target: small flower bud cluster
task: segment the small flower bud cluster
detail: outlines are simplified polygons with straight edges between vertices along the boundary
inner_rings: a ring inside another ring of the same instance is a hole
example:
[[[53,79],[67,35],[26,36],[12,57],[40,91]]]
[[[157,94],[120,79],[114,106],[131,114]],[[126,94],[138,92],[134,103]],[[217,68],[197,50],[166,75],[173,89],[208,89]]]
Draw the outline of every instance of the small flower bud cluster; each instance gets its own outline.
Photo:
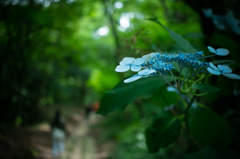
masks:
[[[156,70],[158,72],[162,75],[164,75],[166,74],[174,68],[172,63],[175,62],[179,65],[180,69],[184,68],[185,67],[189,67],[193,68],[197,70],[208,67],[209,65],[208,63],[203,61],[202,56],[203,58],[203,51],[198,51],[200,52],[192,53],[181,53],[183,52],[175,53],[171,53],[169,54],[165,52],[166,53],[152,53],[148,55],[145,55],[141,58],[145,58],[145,63],[142,64],[142,66],[144,66],[150,69]]]
[[[208,64],[203,62],[205,61],[202,58],[204,54],[203,55],[203,51],[198,51],[200,52],[192,53],[183,53],[181,52],[175,55],[175,58],[173,58],[173,62],[174,61],[178,64],[180,68],[187,67],[191,67],[197,70],[198,70],[204,67],[208,66]]]
[[[172,64],[168,59],[161,57],[161,54],[156,54],[156,56],[150,58],[148,62],[147,59],[143,65],[144,66],[149,69],[151,70],[155,70],[161,75],[163,75],[167,73],[173,69],[174,68]]]

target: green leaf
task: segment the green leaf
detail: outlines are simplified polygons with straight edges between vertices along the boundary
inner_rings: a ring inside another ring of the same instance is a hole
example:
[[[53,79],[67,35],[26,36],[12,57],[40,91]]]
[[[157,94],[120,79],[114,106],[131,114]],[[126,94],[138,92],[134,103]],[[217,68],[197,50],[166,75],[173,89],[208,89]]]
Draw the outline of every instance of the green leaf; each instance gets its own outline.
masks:
[[[230,60],[226,59],[227,60],[219,60],[211,61],[211,63],[216,64],[214,65],[219,64],[232,65],[233,64],[237,61],[233,60]]]
[[[156,90],[152,96],[151,98],[150,96],[150,101],[155,104],[162,107],[169,106],[173,104],[177,103],[180,98],[179,94],[178,94],[175,92],[171,92],[167,91],[166,87],[161,87],[157,90]]]
[[[204,34],[200,33],[196,33],[192,32],[193,33],[189,33],[183,36],[186,38],[190,38],[195,39],[205,38]]]
[[[156,18],[150,18],[152,19],[147,19],[153,21],[159,24],[163,27],[168,31],[170,36],[177,44],[188,52],[191,53],[197,52],[199,50],[197,50],[191,45],[189,41],[188,41],[179,34],[170,29],[165,26]]]
[[[162,86],[166,84],[166,82],[159,76],[154,76],[145,78],[129,83],[124,83],[122,82],[117,85],[114,89],[106,92],[100,102],[100,107],[98,111],[99,114],[105,115],[116,110],[120,110],[125,108],[128,104],[138,97],[148,92],[149,92],[153,91]],[[167,77],[168,81],[171,82],[172,78]]]
[[[17,116],[15,120],[15,124],[18,125],[19,125],[23,122],[23,118],[21,116]]]
[[[196,153],[190,154],[188,154],[184,157],[187,159],[236,159],[240,157],[234,152],[230,150],[215,150],[208,146],[206,146],[203,150],[195,152]]]
[[[204,84],[193,84],[191,87],[191,88],[200,90],[206,92],[216,92],[220,90],[220,88],[210,85]]]
[[[219,92],[208,93],[205,97],[210,101],[214,101],[218,99],[222,91],[217,91]]]
[[[215,113],[209,109],[205,109],[205,110],[199,112],[195,115],[193,116],[192,121],[190,124],[190,130],[192,135],[201,146],[210,145],[211,145],[218,148],[223,148],[227,147],[230,143],[231,142],[230,129],[229,125],[223,117]]]
[[[152,124],[147,128],[145,133],[147,141],[146,142],[148,149],[150,153],[154,153],[158,151],[160,148],[164,148],[168,146],[175,141],[175,140],[179,134],[181,129],[181,122],[176,118],[174,118],[169,115],[165,114],[165,115],[158,118],[154,120]]]

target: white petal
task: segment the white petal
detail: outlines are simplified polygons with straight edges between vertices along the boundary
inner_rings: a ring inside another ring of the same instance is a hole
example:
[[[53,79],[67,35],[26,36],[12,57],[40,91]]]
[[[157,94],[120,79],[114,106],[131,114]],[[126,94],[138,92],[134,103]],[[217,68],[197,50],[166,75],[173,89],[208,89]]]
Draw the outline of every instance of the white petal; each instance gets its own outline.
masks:
[[[149,75],[157,71],[155,70],[143,69],[145,70],[143,70],[139,72],[138,71],[138,75],[142,76],[145,75]]]
[[[129,70],[130,68],[130,64],[129,66],[127,65],[118,65],[115,70],[117,72],[125,72]]]
[[[140,71],[142,67],[139,65],[132,65],[131,68],[132,71],[136,72]]]
[[[229,50],[228,49],[220,48],[216,50],[216,54],[220,56],[225,56],[229,54]]]
[[[206,69],[212,74],[216,75],[220,75],[221,73],[221,72],[213,69],[209,67]]]
[[[156,52],[155,52],[148,54],[141,57],[145,59],[145,61],[149,61],[149,59],[154,57],[158,55],[160,53]]]
[[[219,70],[223,72],[221,73],[231,73],[232,71],[230,67],[226,65],[218,65]]]
[[[145,61],[145,59],[143,58],[137,58],[133,63],[133,65],[140,65],[144,63]]]
[[[144,59],[146,60],[144,61],[149,61],[150,57],[150,54],[148,54],[141,57]]]
[[[120,65],[132,64],[135,59],[136,58],[130,57],[125,57],[120,63]]]
[[[133,72],[137,72],[141,70],[142,66],[138,65],[132,65],[131,69]]]
[[[154,53],[150,53],[150,57],[152,58],[158,55],[160,53],[156,52],[152,52]]]
[[[210,67],[211,67],[217,71],[218,71],[218,69],[215,65],[210,62],[209,61]]]
[[[145,78],[153,76],[154,75],[149,75],[145,76],[142,76],[142,78]]]
[[[216,51],[213,47],[209,46],[207,48],[210,50],[208,51],[216,54]]]
[[[240,80],[240,76],[236,74],[228,73],[230,74],[224,73],[223,74],[223,75],[229,78],[233,79]]]
[[[129,83],[137,80],[141,78],[142,78],[142,76],[138,76],[137,74],[135,75],[134,75],[131,77],[125,80],[124,79],[124,83]]]

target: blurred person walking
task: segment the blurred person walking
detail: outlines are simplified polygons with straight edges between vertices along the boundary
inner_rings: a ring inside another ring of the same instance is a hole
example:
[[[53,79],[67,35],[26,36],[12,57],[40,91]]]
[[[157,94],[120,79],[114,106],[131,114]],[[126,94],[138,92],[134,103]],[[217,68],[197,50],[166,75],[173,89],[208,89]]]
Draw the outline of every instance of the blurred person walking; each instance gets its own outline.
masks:
[[[61,115],[60,110],[56,110],[54,118],[51,124],[52,143],[52,152],[54,157],[56,158],[61,157],[61,156],[64,152],[65,148],[65,139],[66,135],[65,130],[65,120],[63,116]]]
[[[90,126],[94,124],[97,120],[97,117],[96,112],[98,111],[100,104],[98,101],[96,101],[90,105],[86,106],[85,109],[85,117],[87,125]]]

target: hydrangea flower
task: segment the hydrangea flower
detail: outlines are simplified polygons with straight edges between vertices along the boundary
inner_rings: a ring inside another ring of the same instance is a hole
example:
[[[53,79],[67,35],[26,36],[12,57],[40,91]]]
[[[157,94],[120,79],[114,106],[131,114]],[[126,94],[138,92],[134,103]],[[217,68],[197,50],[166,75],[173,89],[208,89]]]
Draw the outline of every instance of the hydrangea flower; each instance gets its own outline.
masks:
[[[229,50],[228,49],[220,48],[219,47],[216,51],[213,47],[210,46],[206,47],[210,50],[208,51],[211,52],[217,55],[221,56],[225,56],[229,54]]]
[[[148,54],[136,59],[131,57],[125,57],[116,68],[115,71],[119,72],[123,72],[128,71],[131,67],[131,70],[138,73],[123,81],[126,83],[132,82],[145,77],[154,76],[161,76],[170,86],[174,86],[166,80],[166,76],[170,73],[174,80],[178,88],[179,88],[193,78],[196,74],[204,72],[206,73],[207,71],[212,74],[217,75],[223,74],[225,76],[229,78],[236,79],[240,79],[239,75],[231,73],[232,71],[230,67],[225,65],[219,65],[217,67],[211,63],[205,62],[205,58],[210,56],[204,56],[203,51],[199,51],[194,53],[189,53],[181,52],[175,53],[159,52],[155,52]],[[229,54],[228,49],[221,48],[215,49],[210,46],[208,46],[209,51],[217,55],[224,56]],[[174,68],[173,63],[176,63],[179,67],[180,71],[178,79],[178,83],[175,78],[172,72]],[[184,78],[181,78],[181,71],[185,68],[189,68]],[[188,75],[189,72],[191,72],[189,76]]]
[[[240,76],[236,74],[231,73],[232,71],[232,70],[229,66],[225,65],[218,65],[218,67],[217,67],[213,64],[210,62],[209,64],[211,65],[206,69],[212,74],[217,75],[221,75],[221,74],[229,78],[234,79],[240,79]]]
[[[234,32],[239,35],[240,35],[240,27],[239,25],[240,21],[234,17],[234,15],[232,11],[228,11],[228,13],[227,14],[223,16],[219,15],[216,15],[212,13],[212,9],[208,8],[209,9],[202,9],[202,10],[206,17],[212,19],[213,24],[220,30],[222,31],[227,29],[228,28],[229,28]]]
[[[131,66],[131,70],[135,72],[140,71],[142,67],[141,66],[142,63],[144,63],[145,59],[141,58],[138,58],[136,59],[132,57],[126,57],[119,63],[121,64],[117,66],[115,70],[117,72],[125,72],[129,70]]]
[[[129,57],[124,58],[116,68],[115,70],[118,72],[123,72],[127,71],[131,68],[132,71],[139,71],[137,74],[123,81],[126,83],[132,82],[139,79],[143,77],[148,77],[154,75],[158,75],[164,77],[168,74],[171,73],[172,77],[173,75],[172,71],[173,69],[173,62],[176,62],[182,70],[185,67],[190,67],[196,70],[201,70],[201,68],[205,68],[206,69],[208,65],[205,64],[202,58],[203,54],[203,51],[199,51],[191,54],[187,53],[179,52],[180,53],[155,52],[142,56],[143,57],[137,59]],[[143,68],[145,70],[140,70]]]
[[[161,53],[155,52],[154,52],[143,56],[141,57],[144,59],[146,60],[144,61],[149,61],[149,59],[154,57],[159,54]]]
[[[137,74],[136,74],[134,75],[129,78],[124,80],[124,83],[129,83],[137,80],[143,77]]]
[[[124,83],[129,83],[137,80],[143,77],[149,77],[149,75],[156,72],[156,70],[145,69],[140,71],[139,70],[138,74],[136,74],[125,80],[124,79]]]

